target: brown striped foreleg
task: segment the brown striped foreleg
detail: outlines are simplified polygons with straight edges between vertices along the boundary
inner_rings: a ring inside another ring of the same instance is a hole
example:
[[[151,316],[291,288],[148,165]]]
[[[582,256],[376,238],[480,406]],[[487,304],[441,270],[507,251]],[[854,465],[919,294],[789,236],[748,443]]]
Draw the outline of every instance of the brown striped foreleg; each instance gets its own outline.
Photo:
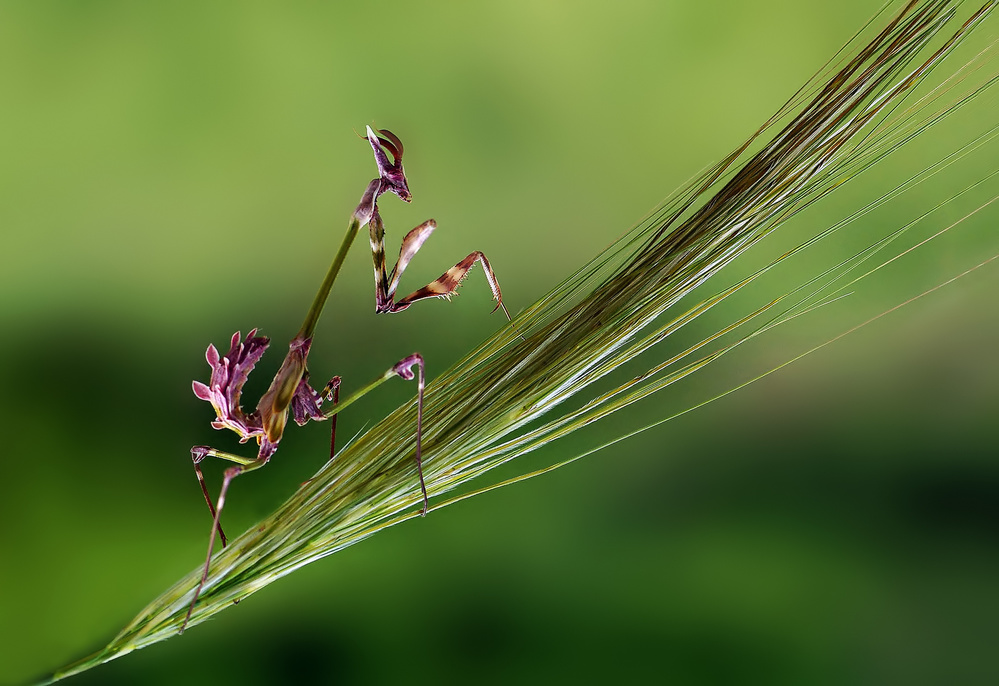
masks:
[[[502,296],[498,281],[485,255],[478,251],[471,253],[437,279],[396,302],[395,295],[401,276],[414,256],[436,228],[435,220],[427,220],[409,232],[402,241],[399,258],[391,273],[387,274],[384,249],[384,227],[376,210],[372,216],[369,227],[376,289],[376,312],[400,312],[416,301],[433,297],[450,299],[476,262],[481,262],[487,281],[497,305],[495,309],[502,308],[509,320],[510,316],[502,300]]]
[[[467,256],[437,279],[399,300],[390,311],[396,312],[405,309],[414,302],[424,299],[434,297],[449,299],[455,294],[458,288],[476,262],[481,262],[487,282],[497,303],[494,311],[501,307],[509,320],[510,316],[503,302],[499,285],[494,273],[485,255],[481,252],[475,251]]]

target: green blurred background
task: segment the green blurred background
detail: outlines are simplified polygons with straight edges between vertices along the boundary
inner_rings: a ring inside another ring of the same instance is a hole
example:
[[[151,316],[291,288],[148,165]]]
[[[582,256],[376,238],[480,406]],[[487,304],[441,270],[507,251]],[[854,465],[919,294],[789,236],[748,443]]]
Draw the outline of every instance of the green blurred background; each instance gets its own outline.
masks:
[[[440,226],[406,273],[403,291],[427,282],[474,248],[489,255],[512,312],[528,305],[638,220],[676,186],[741,143],[869,18],[870,2],[675,2],[438,4],[26,2],[0,5],[0,323],[0,408],[4,431],[0,542],[0,681],[22,683],[101,647],[145,604],[202,560],[209,520],[187,453],[194,443],[234,448],[233,438],[210,430],[211,408],[193,397],[189,382],[209,376],[203,348],[256,325],[281,342],[296,330],[372,169],[369,147],[353,135],[367,124],[390,128],[403,138],[414,203],[382,202],[391,254],[405,231],[431,215]],[[732,396],[558,472],[397,527],[276,583],[205,625],[76,678],[71,684],[274,683],[296,674],[318,682],[486,683],[584,681],[790,684],[992,682],[999,678],[999,463],[996,459],[999,326],[995,309],[999,272],[992,266]],[[374,317],[369,257],[362,241],[350,256],[319,329],[310,364],[316,377],[342,374],[349,390],[416,349],[434,376],[502,324],[479,273],[472,274],[456,301],[423,303],[397,317]],[[989,210],[840,304],[765,338],[661,397],[537,457],[543,464],[718,393],[997,253],[996,210]],[[717,282],[718,287],[859,206],[996,121],[994,96],[800,219]],[[236,483],[226,509],[227,529],[237,534],[273,509],[322,464],[325,429],[292,430],[268,468]],[[908,219],[934,194],[924,190],[798,260],[759,291],[697,326],[718,327]],[[380,391],[340,418],[343,437],[368,426],[414,391],[399,383]],[[936,184],[940,194],[961,188],[994,168],[995,148]],[[282,356],[272,351],[249,394],[260,392]],[[222,468],[211,465],[207,477],[216,489]],[[997,35],[994,17],[981,38]]]

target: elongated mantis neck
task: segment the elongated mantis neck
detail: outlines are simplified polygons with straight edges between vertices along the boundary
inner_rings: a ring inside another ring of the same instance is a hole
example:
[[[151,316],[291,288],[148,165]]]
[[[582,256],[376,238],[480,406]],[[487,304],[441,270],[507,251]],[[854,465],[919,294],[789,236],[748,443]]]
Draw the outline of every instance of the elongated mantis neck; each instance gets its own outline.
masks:
[[[309,310],[297,337],[304,340],[312,337],[333,285],[336,279],[349,249],[359,230],[361,223],[356,216],[352,216],[349,226],[338,251],[334,258]]]

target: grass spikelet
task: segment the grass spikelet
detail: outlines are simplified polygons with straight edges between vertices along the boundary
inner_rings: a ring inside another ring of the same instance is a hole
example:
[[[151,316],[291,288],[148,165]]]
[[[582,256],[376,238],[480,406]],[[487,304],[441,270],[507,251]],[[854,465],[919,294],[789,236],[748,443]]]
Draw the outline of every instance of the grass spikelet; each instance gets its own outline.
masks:
[[[739,148],[693,181],[639,225],[426,387],[422,460],[433,511],[467,496],[471,480],[689,376],[749,338],[838,297],[845,277],[884,248],[911,224],[786,294],[633,378],[571,407],[563,403],[658,344],[748,284],[776,264],[937,173],[997,135],[994,128],[928,168],[918,171],[891,192],[740,282],[692,305],[679,301],[797,213],[884,159],[893,151],[981,95],[999,76],[974,77],[990,55],[982,54],[914,97],[913,93],[996,7],[993,1],[959,17],[960,1],[912,0],[890,17],[883,11],[865,29],[888,16],[886,25],[866,44],[855,38],[853,52],[817,75]],[[217,554],[189,625],[198,624],[288,573],[419,514],[420,492],[413,462],[415,403],[407,403],[362,434],[272,514]],[[177,634],[202,570],[192,571],[143,610],[104,650],[54,675],[59,679]],[[721,339],[752,322],[760,322],[728,343]],[[623,134],[638,146],[642,134],[628,130]],[[476,493],[497,487],[485,482]]]

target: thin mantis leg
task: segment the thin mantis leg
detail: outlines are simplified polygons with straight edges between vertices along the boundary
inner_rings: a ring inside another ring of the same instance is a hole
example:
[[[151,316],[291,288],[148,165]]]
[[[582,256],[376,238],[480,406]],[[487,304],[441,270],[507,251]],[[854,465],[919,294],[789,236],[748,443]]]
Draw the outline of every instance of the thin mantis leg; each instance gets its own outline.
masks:
[[[422,431],[423,409],[425,382],[425,370],[424,361],[421,355],[414,353],[396,364],[392,370],[404,380],[412,380],[414,376],[412,366],[418,366],[417,382],[418,386],[417,405],[417,424],[415,456],[423,500],[423,507],[420,516],[426,516],[428,509],[428,496],[422,468]]]
[[[247,464],[254,461],[254,458],[246,458],[235,454],[222,452],[208,446],[195,446],[191,450],[195,470],[200,485],[214,521],[217,522],[217,529],[223,548],[227,546],[227,538],[216,515],[216,508],[209,494],[203,474],[200,468],[200,462],[207,457],[217,457],[241,464]]]
[[[320,394],[331,400],[332,405],[335,407],[339,401],[339,389],[341,382],[341,377],[335,375]],[[337,421],[337,415],[335,414],[329,417],[331,426],[330,435],[330,447],[329,460],[333,460],[335,453],[335,440]]]
[[[270,455],[265,453],[256,458],[237,465],[226,470],[217,504],[214,510],[214,515],[206,559],[201,580],[196,588],[180,631],[182,634],[190,618],[194,607],[202,589],[207,580],[214,547],[216,531],[219,527],[220,514],[223,509],[228,488],[233,479],[240,474],[257,469],[263,466],[269,461]],[[239,457],[226,453],[220,453],[214,456],[226,458]],[[241,462],[246,458],[239,458]]]
[[[422,469],[422,430],[425,377],[425,367],[423,357],[418,353],[413,353],[394,365],[382,375],[353,393],[344,400],[336,404],[334,408],[324,413],[327,418],[331,418],[353,403],[391,378],[398,377],[404,380],[417,380],[418,389],[417,398],[417,406],[416,459],[423,501],[421,516],[425,516],[428,509],[428,496]],[[413,367],[417,367],[418,371],[414,374]]]

